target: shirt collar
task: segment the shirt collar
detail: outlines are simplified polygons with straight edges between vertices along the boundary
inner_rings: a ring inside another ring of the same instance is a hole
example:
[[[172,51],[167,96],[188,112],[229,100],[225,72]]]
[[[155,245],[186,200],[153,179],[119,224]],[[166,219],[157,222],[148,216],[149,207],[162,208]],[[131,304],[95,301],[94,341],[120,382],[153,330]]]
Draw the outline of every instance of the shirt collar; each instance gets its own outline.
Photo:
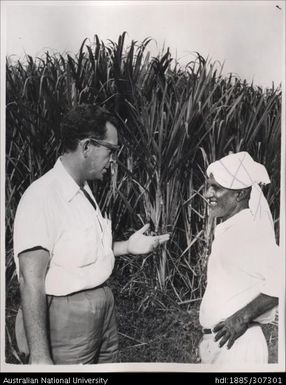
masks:
[[[232,216],[223,222],[217,225],[215,229],[215,236],[216,236],[228,230],[229,228],[234,226],[239,223],[241,225],[242,222],[246,220],[246,221],[249,220],[250,217],[253,218],[253,216],[250,210],[251,209],[246,208],[248,209],[244,209]]]
[[[53,169],[60,184],[63,195],[67,201],[71,201],[74,197],[80,190],[80,186],[79,186],[68,172],[63,165],[60,157],[59,157],[56,162]],[[86,190],[87,183],[86,181],[84,187]]]

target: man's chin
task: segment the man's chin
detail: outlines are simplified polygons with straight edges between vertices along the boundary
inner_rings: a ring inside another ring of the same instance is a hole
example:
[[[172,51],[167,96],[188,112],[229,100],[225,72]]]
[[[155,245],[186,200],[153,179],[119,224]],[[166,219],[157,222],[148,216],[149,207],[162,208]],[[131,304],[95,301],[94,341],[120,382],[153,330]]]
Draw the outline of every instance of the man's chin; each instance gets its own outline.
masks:
[[[94,175],[91,175],[86,179],[91,182],[94,181],[101,181],[103,180],[103,176],[101,173],[100,175],[98,174]]]
[[[209,206],[208,209],[208,215],[211,217],[216,217],[216,210],[213,208]]]
[[[102,182],[108,179],[109,175],[108,173],[104,173],[100,175],[97,175],[95,179],[96,180],[100,182]]]
[[[214,209],[209,209],[209,210],[208,214],[211,219],[213,219],[220,218],[221,216],[221,214],[217,211]]]

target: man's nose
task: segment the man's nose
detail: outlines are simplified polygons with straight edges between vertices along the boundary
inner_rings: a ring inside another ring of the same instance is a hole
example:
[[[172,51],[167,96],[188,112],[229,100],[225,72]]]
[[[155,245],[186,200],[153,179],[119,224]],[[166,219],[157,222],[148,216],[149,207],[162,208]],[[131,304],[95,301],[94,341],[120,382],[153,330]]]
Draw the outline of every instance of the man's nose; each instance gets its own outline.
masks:
[[[109,165],[111,170],[111,175],[113,175],[115,171],[116,165],[116,160],[115,158],[111,153],[109,161]]]

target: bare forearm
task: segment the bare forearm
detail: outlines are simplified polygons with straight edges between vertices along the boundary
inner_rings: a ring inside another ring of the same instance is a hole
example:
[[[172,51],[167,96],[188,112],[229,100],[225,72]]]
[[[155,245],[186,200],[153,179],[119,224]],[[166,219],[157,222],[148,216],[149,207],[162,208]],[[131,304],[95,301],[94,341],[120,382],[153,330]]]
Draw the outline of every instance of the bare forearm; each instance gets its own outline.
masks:
[[[113,251],[115,256],[125,255],[128,254],[128,249],[127,244],[128,246],[128,241],[115,241],[113,245]]]
[[[220,340],[219,346],[222,347],[227,341],[227,347],[231,348],[236,339],[246,332],[248,328],[250,323],[252,322],[258,317],[278,304],[278,298],[269,296],[264,294],[259,294],[257,297],[244,307],[229,317],[222,321],[217,324],[213,329],[214,333],[216,333],[215,338],[216,341]]]
[[[278,299],[279,298],[270,296],[261,293],[253,300],[247,305],[245,307],[238,311],[243,319],[248,323],[252,322],[253,321],[258,317],[267,311],[278,305]]]
[[[20,284],[24,322],[30,353],[30,363],[52,363],[50,355],[50,352],[48,340],[47,319],[47,307],[46,296],[42,282],[33,282],[33,285],[29,284],[21,279]]]

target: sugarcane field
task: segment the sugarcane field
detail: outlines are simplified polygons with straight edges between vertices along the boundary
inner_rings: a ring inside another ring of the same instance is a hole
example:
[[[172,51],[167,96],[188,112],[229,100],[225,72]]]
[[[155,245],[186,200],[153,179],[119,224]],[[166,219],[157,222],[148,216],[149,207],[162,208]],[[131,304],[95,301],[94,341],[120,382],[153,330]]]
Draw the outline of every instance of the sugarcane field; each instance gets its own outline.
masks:
[[[18,365],[27,364],[27,357],[18,350],[15,334],[15,320],[21,299],[13,252],[13,228],[17,206],[25,190],[35,181],[51,169],[62,152],[60,142],[62,117],[71,109],[84,104],[99,105],[114,113],[119,121],[118,134],[120,149],[111,170],[105,174],[102,181],[91,181],[89,185],[102,212],[110,216],[114,241],[126,240],[145,224],[151,224],[146,234],[152,236],[169,233],[169,240],[147,254],[132,257],[128,254],[117,257],[112,274],[107,281],[114,294],[119,341],[118,363],[200,363],[199,348],[202,332],[199,320],[199,309],[206,287],[207,266],[214,234],[215,221],[208,214],[205,171],[210,164],[228,154],[246,151],[258,162],[264,165],[271,177],[271,183],[262,187],[273,217],[276,242],[280,241],[281,108],[282,100],[282,86],[263,88],[249,82],[235,74],[223,74],[223,64],[194,52],[186,65],[181,65],[169,48],[165,47],[156,55],[150,55],[149,47],[152,37],[147,37],[141,41],[126,42],[126,32],[122,32],[115,41],[102,39],[96,34],[94,40],[84,39],[76,52],[62,53],[47,51],[36,57],[26,54],[25,58],[16,60],[6,56],[6,92],[5,227],[6,257],[5,264],[6,292],[5,315],[5,363]],[[279,317],[277,313],[274,321],[262,326],[269,350],[269,363],[278,363],[278,329]]]

